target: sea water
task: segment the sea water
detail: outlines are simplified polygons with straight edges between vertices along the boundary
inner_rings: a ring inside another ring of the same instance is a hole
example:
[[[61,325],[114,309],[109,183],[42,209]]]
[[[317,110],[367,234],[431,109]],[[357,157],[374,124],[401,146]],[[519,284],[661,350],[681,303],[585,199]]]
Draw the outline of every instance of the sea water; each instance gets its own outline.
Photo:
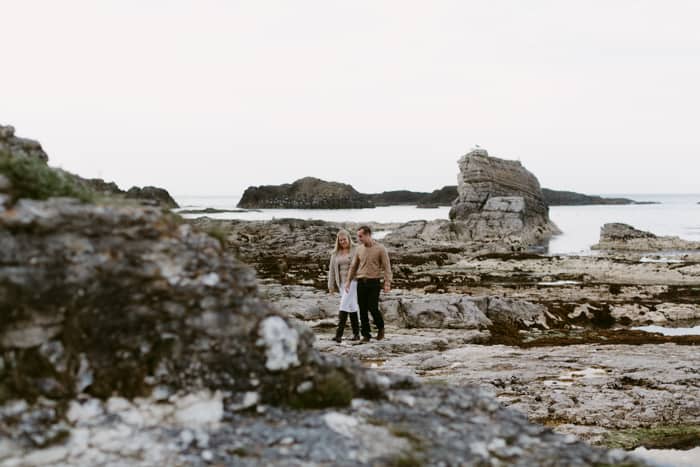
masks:
[[[550,208],[550,217],[563,233],[549,241],[548,254],[591,254],[591,246],[598,242],[601,227],[606,223],[621,222],[658,235],[676,236],[688,240],[700,241],[700,195],[617,194],[603,196],[628,198],[637,201],[652,201],[660,204],[634,205],[555,206]],[[335,222],[367,222],[400,223],[416,220],[448,219],[449,207],[424,209],[413,206],[389,206],[369,209],[343,209],[339,210],[325,209],[267,209],[242,212],[207,214],[207,216],[216,219],[265,220],[285,218],[314,219]],[[196,209],[213,208],[234,210],[240,198],[240,196],[175,196],[176,200],[183,209]],[[199,214],[184,214],[190,219]]]

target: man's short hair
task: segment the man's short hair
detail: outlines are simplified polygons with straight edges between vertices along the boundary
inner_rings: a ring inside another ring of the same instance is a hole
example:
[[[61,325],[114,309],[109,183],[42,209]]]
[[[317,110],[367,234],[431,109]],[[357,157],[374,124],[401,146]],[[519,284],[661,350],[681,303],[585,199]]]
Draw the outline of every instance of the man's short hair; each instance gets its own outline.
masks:
[[[359,227],[358,231],[362,231],[365,235],[371,235],[372,232],[370,227],[366,225],[363,225]]]

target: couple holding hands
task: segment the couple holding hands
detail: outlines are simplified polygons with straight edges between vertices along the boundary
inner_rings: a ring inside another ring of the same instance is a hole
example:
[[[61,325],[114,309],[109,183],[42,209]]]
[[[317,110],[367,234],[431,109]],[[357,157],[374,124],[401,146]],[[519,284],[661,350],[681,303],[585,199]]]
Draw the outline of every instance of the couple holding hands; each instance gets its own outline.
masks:
[[[370,313],[377,330],[376,340],[384,339],[384,322],[379,306],[379,297],[384,279],[383,292],[389,292],[392,278],[391,265],[386,248],[372,239],[371,227],[361,226],[356,233],[359,246],[355,247],[347,230],[340,230],[336,236],[335,247],[330,260],[328,278],[329,293],[340,292],[339,322],[334,340],[340,344],[348,317],[350,318],[354,341],[359,341],[361,332],[363,343],[369,342],[371,337],[369,319]]]

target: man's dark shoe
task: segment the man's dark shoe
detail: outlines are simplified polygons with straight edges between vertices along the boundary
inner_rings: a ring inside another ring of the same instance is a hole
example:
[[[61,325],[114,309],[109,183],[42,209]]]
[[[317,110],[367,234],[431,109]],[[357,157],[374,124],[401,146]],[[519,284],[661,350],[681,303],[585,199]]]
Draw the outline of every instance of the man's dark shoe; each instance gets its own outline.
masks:
[[[363,343],[368,343],[370,342],[370,338],[368,337],[363,337],[361,341]]]
[[[383,329],[378,330],[378,331],[376,339],[379,340],[383,340],[385,336],[384,333],[384,329]]]
[[[356,334],[357,335],[353,335],[353,337],[349,340],[354,341],[358,341],[360,340],[360,336]]]
[[[336,336],[333,340],[338,343],[341,343],[342,342],[342,338],[338,336]]]

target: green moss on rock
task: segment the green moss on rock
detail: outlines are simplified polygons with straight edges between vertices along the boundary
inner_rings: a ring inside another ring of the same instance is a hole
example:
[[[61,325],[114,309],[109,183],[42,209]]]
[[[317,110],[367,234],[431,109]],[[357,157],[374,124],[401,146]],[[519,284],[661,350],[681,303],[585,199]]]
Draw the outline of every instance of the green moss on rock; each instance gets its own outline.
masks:
[[[642,446],[651,449],[689,449],[700,446],[700,425],[676,425],[674,426],[663,426],[651,428],[640,428],[615,431],[607,433],[602,442],[603,445],[610,448],[619,448],[629,450]]]
[[[7,153],[0,153],[0,173],[9,179],[11,186],[11,194],[16,198],[45,199],[52,197],[73,197],[85,202],[92,202],[95,197],[94,193],[78,182],[76,178],[67,172],[49,167],[44,161],[30,157],[15,157]]]

